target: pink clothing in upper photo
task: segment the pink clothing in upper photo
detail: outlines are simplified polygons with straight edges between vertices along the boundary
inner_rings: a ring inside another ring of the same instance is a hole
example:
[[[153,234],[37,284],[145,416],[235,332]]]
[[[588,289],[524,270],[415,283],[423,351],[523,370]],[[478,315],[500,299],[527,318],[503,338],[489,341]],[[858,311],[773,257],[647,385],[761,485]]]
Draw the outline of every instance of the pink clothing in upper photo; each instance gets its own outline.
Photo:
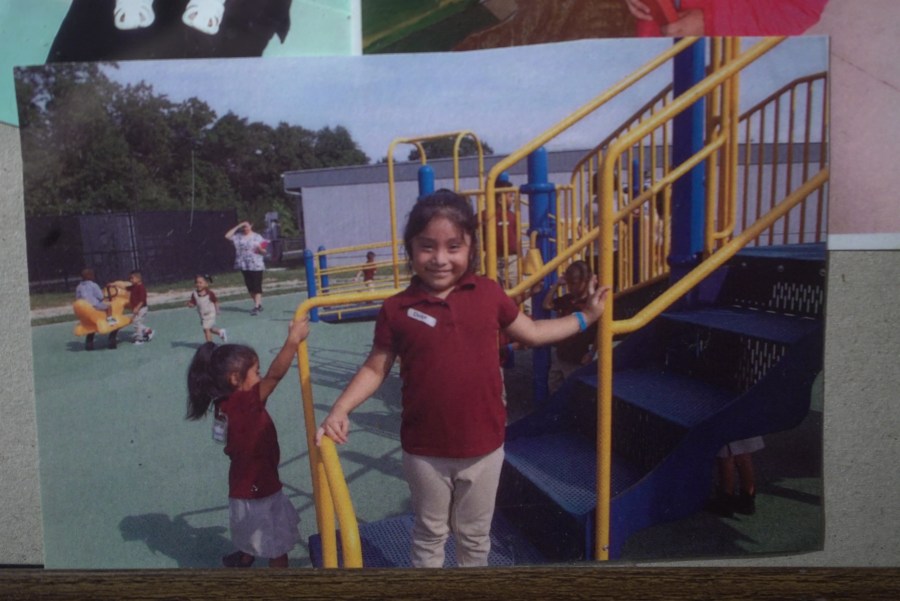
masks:
[[[679,11],[682,12],[693,9],[702,10],[704,15],[704,36],[752,36],[797,35],[802,34],[819,20],[828,0],[682,0]],[[662,36],[659,24],[652,21],[636,19],[636,35],[643,37]]]

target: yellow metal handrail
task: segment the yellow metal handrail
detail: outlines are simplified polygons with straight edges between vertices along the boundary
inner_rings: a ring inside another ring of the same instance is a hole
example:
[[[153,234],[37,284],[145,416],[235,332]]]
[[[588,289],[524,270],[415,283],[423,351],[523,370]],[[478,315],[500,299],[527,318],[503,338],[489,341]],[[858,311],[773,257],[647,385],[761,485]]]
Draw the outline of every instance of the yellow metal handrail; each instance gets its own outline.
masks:
[[[488,173],[484,186],[486,197],[492,198],[495,193],[495,183],[499,175],[580,121],[648,75],[679,53],[697,42],[699,38],[684,38],[676,43],[669,49],[644,65],[619,82],[578,109],[554,126],[536,137],[517,150],[495,164]],[[496,233],[493,228],[487,228],[484,245],[487,250],[485,273],[490,279],[496,279],[497,274],[496,249]],[[496,223],[495,207],[489,202],[486,208],[486,220],[490,223]]]
[[[753,139],[764,140],[767,122],[766,116],[771,113],[772,129],[777,133],[780,129],[779,125],[782,103],[786,96],[788,137],[785,150],[790,162],[798,146],[801,153],[801,167],[800,180],[805,181],[813,171],[824,167],[827,161],[828,117],[827,73],[822,72],[794,80],[744,112],[740,117],[745,140],[740,143],[744,150],[744,184],[740,192],[742,211],[741,220],[744,224],[753,219],[751,211],[757,216],[766,210],[763,186],[763,171],[767,166],[772,173],[768,191],[769,207],[773,206],[779,194],[777,190],[779,182],[777,167],[780,143],[777,135],[772,146],[772,158],[770,162],[765,161],[762,143],[757,148],[756,182],[757,188],[755,199],[751,199],[749,184],[751,180],[751,144]],[[816,196],[815,221],[811,238],[814,243],[824,241],[824,197],[821,192]],[[797,242],[807,242],[806,202],[799,206],[799,222]],[[789,193],[793,186],[793,172],[789,167],[785,172],[783,193]],[[783,224],[781,243],[788,243],[791,227],[788,213]],[[819,141],[820,149],[817,165],[812,154],[814,132]],[[797,141],[794,131],[802,118],[802,139]],[[767,236],[770,244],[775,242],[775,230],[771,227]],[[820,115],[817,123],[813,123],[814,108],[819,108]],[[814,99],[814,91],[818,86],[820,93]],[[820,107],[813,107],[814,101],[822,103]]]
[[[335,527],[335,514],[340,525],[344,567],[362,567],[362,556],[358,525],[352,501],[334,444],[329,438],[323,438],[321,448],[315,444],[316,422],[309,359],[308,343],[305,339],[298,346],[298,368],[307,445],[308,449],[318,530],[321,536],[324,567],[338,567]],[[397,293],[398,289],[309,298],[300,304],[294,314],[294,320],[305,319],[313,309],[331,304],[345,304],[381,301]]]

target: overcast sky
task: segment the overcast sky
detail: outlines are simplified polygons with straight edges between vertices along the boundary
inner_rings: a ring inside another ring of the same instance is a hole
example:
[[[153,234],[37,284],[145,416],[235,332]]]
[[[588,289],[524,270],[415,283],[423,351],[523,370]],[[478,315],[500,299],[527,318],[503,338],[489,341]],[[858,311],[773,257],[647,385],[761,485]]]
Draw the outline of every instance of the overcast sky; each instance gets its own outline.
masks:
[[[123,84],[145,81],[177,103],[193,96],[204,100],[221,116],[230,111],[244,118],[273,125],[284,122],[314,130],[327,126],[344,125],[373,162],[384,156],[392,139],[464,129],[471,130],[501,154],[512,152],[670,46],[671,39],[635,39],[595,40],[472,52],[338,57],[313,57],[184,61],[125,61],[108,75]],[[742,107],[747,107],[794,78],[827,69],[827,39],[822,37],[795,37],[784,42],[759,65],[748,70],[741,83]],[[651,94],[662,88],[671,77],[671,66],[665,66],[638,87],[548,147],[552,150],[591,148]],[[404,158],[410,147],[401,148],[397,158]]]

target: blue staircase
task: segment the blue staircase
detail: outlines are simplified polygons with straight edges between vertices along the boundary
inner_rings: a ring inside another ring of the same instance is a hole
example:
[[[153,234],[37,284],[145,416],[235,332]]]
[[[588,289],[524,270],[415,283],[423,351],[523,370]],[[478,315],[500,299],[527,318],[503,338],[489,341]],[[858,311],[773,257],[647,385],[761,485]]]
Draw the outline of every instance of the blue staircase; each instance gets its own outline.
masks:
[[[610,558],[619,558],[628,536],[651,525],[684,517],[703,509],[711,490],[715,454],[720,447],[734,440],[790,429],[799,424],[808,412],[812,382],[822,367],[825,265],[825,245],[813,244],[745,249],[701,285],[690,309],[671,309],[642,330],[632,334],[616,347],[613,360],[613,444]],[[498,509],[550,562],[592,558],[596,499],[596,366],[588,366],[575,373],[544,407],[509,427],[506,446],[506,459],[498,498]]]

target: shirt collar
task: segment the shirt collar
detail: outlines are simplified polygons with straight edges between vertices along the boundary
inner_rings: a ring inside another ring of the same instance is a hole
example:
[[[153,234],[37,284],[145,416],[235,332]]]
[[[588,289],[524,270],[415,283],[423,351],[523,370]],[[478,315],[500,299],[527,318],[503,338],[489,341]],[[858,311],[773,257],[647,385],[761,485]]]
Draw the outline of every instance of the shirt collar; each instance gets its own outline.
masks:
[[[422,285],[421,280],[418,276],[413,276],[408,287],[403,294],[402,306],[406,307],[425,302],[430,303],[441,303],[445,301],[438,298],[429,293]],[[468,272],[461,277],[450,294],[452,295],[460,290],[466,290],[475,288],[478,282],[478,277],[474,273]]]

